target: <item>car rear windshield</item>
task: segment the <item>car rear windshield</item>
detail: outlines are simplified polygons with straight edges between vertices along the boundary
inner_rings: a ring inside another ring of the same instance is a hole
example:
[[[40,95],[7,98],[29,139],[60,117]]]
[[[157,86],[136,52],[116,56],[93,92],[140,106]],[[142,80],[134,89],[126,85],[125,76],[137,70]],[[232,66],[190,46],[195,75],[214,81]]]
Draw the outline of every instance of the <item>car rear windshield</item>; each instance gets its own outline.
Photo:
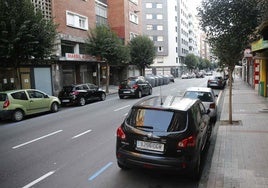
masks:
[[[187,91],[184,96],[185,97],[193,99],[198,99],[202,101],[203,102],[213,102],[213,98],[211,93],[210,92],[194,91]]]
[[[126,80],[122,82],[121,83],[122,86],[127,86],[131,87],[137,82],[134,80]]]
[[[186,126],[187,116],[186,112],[176,112],[163,110],[151,109],[146,109],[140,108],[142,109],[132,109],[129,115],[126,120],[127,124],[134,127],[144,129],[148,129],[153,131],[166,132],[174,132],[183,130]]]
[[[5,93],[0,93],[0,101],[5,101],[7,96],[7,94]]]
[[[74,91],[73,90],[73,86],[64,86],[63,89],[63,91],[68,92]]]

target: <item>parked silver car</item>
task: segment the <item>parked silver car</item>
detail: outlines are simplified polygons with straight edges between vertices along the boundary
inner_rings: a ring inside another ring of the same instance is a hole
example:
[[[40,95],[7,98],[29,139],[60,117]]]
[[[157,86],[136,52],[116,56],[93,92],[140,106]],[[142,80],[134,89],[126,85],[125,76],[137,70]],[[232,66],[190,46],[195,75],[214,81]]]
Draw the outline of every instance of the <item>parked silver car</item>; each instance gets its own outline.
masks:
[[[215,95],[213,89],[205,87],[191,87],[187,89],[186,88],[185,94],[184,92],[183,97],[188,98],[197,99],[201,100],[205,107],[205,108],[210,110],[209,116],[210,114],[211,120],[212,122],[216,122],[217,118],[217,105],[216,103],[217,95]]]

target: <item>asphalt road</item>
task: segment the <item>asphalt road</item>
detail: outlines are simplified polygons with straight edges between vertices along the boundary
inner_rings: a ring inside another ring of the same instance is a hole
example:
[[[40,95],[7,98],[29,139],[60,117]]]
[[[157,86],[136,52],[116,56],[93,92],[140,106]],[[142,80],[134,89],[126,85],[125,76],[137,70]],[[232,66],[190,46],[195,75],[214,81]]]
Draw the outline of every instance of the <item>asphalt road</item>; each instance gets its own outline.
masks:
[[[126,115],[132,105],[140,99],[119,99],[118,94],[108,96],[105,101],[91,103],[82,107],[64,107],[57,113],[48,113],[41,115],[30,117],[20,122],[16,123],[9,121],[4,121],[0,122],[0,188],[32,187],[39,188],[82,188],[86,187],[99,188],[164,188],[187,187],[198,187],[198,182],[192,182],[181,175],[154,171],[136,170],[123,171],[118,168],[115,155],[116,130]],[[153,88],[153,95],[159,95],[160,91],[164,95],[181,95],[188,86],[206,86],[207,77],[200,79],[188,79],[186,80],[176,79],[175,83],[159,87]],[[203,163],[203,174],[206,174],[209,169],[209,159],[213,148],[210,148],[204,156]],[[220,90],[215,91],[218,95]],[[215,133],[212,140],[216,138]],[[201,181],[205,181],[204,177]]]

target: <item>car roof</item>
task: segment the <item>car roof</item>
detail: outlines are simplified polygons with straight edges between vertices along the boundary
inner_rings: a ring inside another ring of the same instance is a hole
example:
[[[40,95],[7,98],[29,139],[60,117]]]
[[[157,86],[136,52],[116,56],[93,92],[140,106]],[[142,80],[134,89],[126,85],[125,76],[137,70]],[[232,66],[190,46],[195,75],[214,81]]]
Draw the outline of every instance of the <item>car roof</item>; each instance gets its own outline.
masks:
[[[25,91],[40,91],[36,89],[18,89],[16,90],[12,90],[0,91],[0,93],[6,93],[7,94],[16,92]]]
[[[184,98],[177,96],[152,96],[154,97],[145,98],[145,99],[140,101],[133,105],[133,108],[147,108],[156,109],[167,110],[171,110],[188,111],[192,105],[198,101],[197,99]]]
[[[205,87],[190,87],[185,90],[187,91],[197,91],[206,92],[210,92],[213,90],[211,88]]]

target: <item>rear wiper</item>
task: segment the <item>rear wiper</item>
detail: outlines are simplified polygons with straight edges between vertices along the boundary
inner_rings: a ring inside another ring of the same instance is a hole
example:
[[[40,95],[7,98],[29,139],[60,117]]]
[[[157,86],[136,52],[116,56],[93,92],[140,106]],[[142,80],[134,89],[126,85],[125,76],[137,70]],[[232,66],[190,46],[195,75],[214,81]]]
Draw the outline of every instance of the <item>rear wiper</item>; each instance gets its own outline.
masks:
[[[145,128],[146,129],[153,129],[155,127],[151,126],[133,126],[133,127],[141,129]]]

